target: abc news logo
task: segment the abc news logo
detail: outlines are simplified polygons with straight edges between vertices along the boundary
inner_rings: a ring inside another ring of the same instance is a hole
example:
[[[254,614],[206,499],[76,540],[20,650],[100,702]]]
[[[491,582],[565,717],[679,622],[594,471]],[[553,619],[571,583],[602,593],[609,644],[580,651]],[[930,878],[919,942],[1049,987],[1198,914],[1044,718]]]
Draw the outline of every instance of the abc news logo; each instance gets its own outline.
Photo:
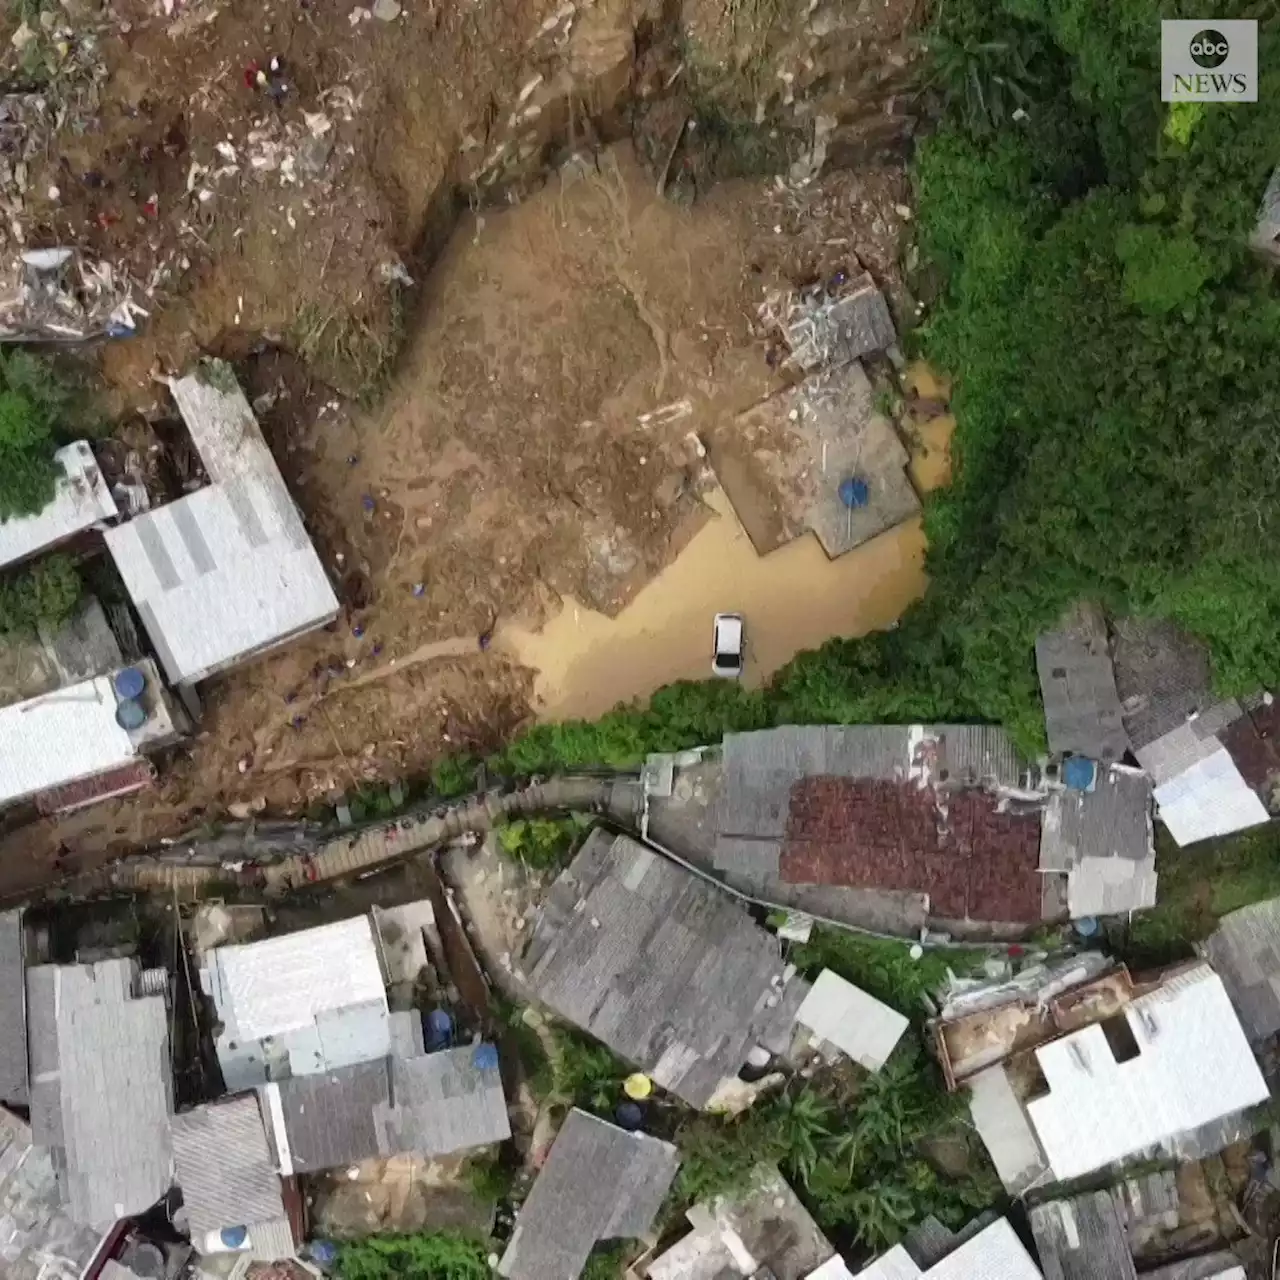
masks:
[[[1230,101],[1249,102],[1257,100],[1257,23],[1250,20],[1226,20],[1216,21],[1179,20],[1162,22],[1162,100],[1167,101]]]

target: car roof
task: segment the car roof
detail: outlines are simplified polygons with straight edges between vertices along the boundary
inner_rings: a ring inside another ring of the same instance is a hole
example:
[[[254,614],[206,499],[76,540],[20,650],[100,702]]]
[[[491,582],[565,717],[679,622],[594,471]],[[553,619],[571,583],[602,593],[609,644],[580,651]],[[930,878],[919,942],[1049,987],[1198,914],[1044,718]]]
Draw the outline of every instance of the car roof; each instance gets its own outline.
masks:
[[[739,615],[729,614],[718,614],[715,619],[717,636],[725,644],[731,646],[740,643],[743,632],[743,620]]]

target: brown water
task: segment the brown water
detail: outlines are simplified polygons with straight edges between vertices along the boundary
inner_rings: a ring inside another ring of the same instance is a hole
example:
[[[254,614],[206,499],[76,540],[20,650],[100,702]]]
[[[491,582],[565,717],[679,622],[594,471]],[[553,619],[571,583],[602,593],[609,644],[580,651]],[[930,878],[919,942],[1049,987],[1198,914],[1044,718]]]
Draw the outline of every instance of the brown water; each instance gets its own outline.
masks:
[[[758,556],[722,490],[714,490],[707,499],[715,515],[673,562],[612,620],[567,598],[560,613],[538,632],[509,623],[498,628],[493,646],[536,671],[535,692],[542,718],[595,717],[621,701],[644,697],[671,680],[709,677],[713,619],[716,612],[739,612],[745,616],[747,643],[745,683],[756,687],[800,651],[817,647],[832,636],[851,636],[890,626],[925,591],[924,536],[918,519],[909,521],[832,561],[809,534],[764,557]],[[955,422],[948,416],[935,419],[921,428],[910,471],[919,491],[944,485],[949,475],[948,441]],[[923,384],[926,374],[913,370],[916,381]]]

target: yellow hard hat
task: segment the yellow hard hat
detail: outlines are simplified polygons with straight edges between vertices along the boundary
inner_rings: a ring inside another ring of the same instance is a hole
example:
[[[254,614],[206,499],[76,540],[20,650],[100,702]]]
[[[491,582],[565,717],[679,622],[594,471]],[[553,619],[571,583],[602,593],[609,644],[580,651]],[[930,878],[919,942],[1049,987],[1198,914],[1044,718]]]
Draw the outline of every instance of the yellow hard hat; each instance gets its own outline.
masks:
[[[653,1090],[653,1083],[647,1075],[641,1072],[637,1072],[628,1076],[624,1082],[623,1087],[624,1091],[628,1097],[634,1100],[642,1100],[648,1098]]]

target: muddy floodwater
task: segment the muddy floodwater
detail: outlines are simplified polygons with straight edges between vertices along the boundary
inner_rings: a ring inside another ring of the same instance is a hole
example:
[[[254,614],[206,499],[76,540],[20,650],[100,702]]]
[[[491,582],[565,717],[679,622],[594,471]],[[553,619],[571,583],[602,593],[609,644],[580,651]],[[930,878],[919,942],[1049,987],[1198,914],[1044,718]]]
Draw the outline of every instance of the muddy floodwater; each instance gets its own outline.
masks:
[[[758,555],[723,491],[716,489],[706,498],[714,516],[669,566],[650,582],[615,619],[567,599],[560,613],[537,632],[509,624],[498,629],[494,646],[536,671],[537,712],[544,720],[598,716],[619,702],[644,697],[669,681],[709,677],[713,618],[717,612],[739,612],[745,616],[747,641],[746,684],[757,687],[799,651],[815,648],[833,636],[854,636],[890,626],[925,591],[924,536],[919,519],[908,521],[832,561],[809,534],[763,557]],[[920,492],[940,486],[949,476],[948,441],[955,422],[948,415],[929,422],[917,432],[910,474]]]

